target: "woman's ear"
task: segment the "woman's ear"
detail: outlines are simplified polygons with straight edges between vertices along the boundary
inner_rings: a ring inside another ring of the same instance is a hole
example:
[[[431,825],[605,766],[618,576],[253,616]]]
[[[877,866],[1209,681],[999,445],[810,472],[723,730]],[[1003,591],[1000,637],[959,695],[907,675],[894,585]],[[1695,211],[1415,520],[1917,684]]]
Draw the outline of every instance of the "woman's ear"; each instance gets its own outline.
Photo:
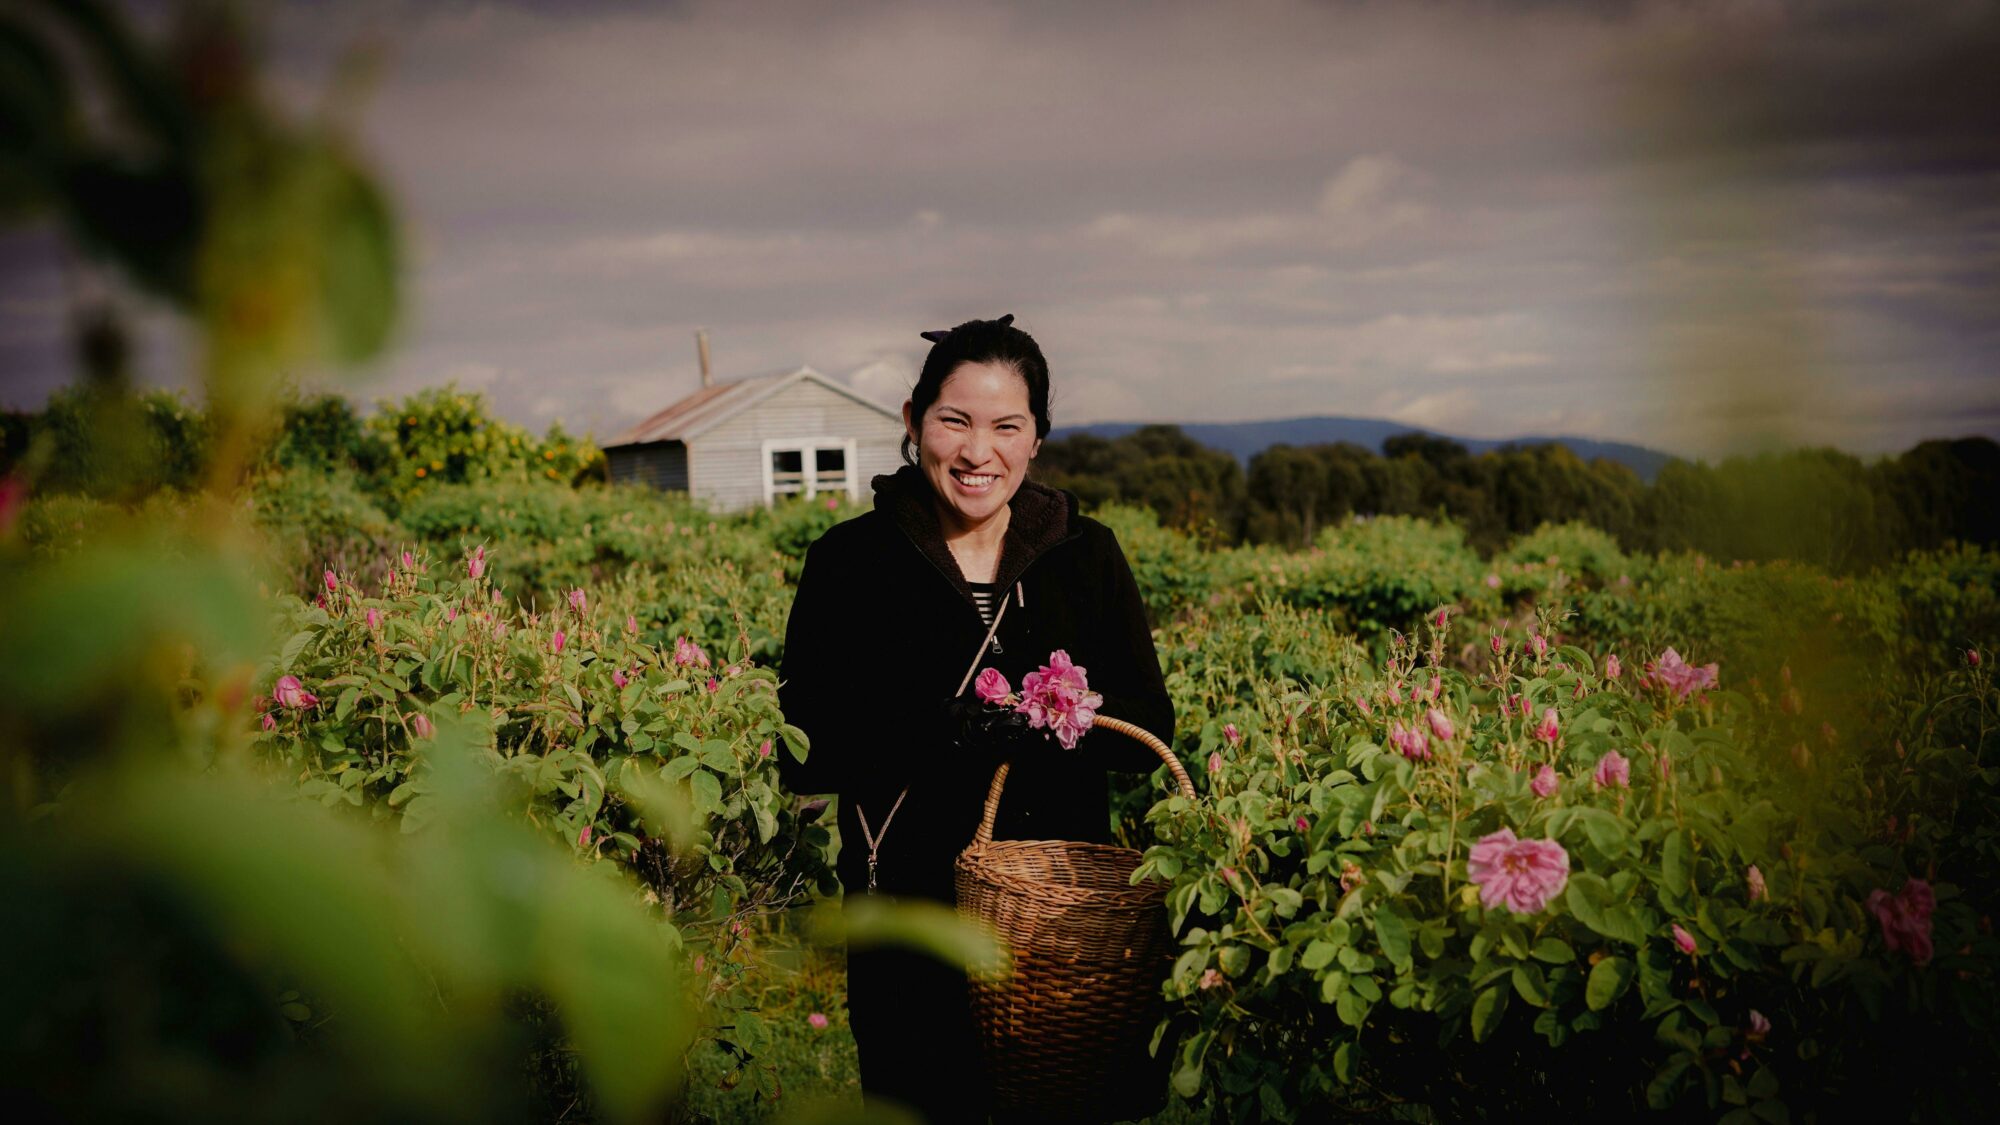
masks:
[[[913,401],[906,399],[902,406],[901,411],[907,437],[913,444],[920,440],[916,427],[913,423],[912,414]]]

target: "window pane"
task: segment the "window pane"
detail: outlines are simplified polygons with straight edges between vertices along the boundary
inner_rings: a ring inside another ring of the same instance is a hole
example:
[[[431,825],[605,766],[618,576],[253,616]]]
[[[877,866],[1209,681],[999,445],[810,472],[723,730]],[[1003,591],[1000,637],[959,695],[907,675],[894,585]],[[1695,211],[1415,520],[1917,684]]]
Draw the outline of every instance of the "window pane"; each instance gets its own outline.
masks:
[[[772,451],[772,469],[774,474],[800,474],[803,470],[802,452],[796,449],[786,450],[781,449]]]
[[[828,449],[822,448],[815,451],[815,466],[817,473],[823,474],[830,473],[842,473],[845,469],[845,451],[841,449]]]

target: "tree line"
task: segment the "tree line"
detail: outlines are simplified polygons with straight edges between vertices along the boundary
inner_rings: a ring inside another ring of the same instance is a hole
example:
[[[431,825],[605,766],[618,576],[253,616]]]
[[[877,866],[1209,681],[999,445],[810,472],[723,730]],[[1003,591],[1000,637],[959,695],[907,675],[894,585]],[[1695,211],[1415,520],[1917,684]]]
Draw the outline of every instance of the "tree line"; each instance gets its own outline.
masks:
[[[1861,570],[1952,541],[1991,544],[2000,539],[2000,445],[1986,438],[1926,441],[1897,456],[1867,460],[1832,449],[1802,449],[1708,462],[1671,461],[1650,484],[1625,465],[1602,457],[1586,463],[1561,444],[1506,446],[1475,455],[1456,442],[1418,432],[1391,437],[1380,453],[1352,443],[1269,447],[1242,465],[1231,455],[1198,443],[1175,426],[1154,424],[1113,439],[1082,433],[1046,443],[1034,465],[1036,480],[1075,491],[1087,505],[1116,501],[1146,506],[1166,524],[1223,543],[1309,544],[1325,529],[1359,516],[1408,515],[1450,519],[1464,528],[1472,545],[1487,553],[1546,522],[1582,521],[1610,532],[1628,552],[1695,550],[1719,559],[1808,561],[1837,572]]]

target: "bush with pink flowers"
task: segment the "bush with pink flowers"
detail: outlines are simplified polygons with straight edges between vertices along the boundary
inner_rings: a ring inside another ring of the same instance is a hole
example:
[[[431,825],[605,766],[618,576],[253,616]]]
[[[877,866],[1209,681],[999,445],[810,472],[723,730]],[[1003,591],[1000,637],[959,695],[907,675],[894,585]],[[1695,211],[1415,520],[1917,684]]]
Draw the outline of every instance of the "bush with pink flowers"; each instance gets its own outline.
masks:
[[[1394,640],[1381,666],[1337,656],[1304,675],[1220,692],[1186,676],[1205,661],[1163,639],[1182,716],[1194,718],[1183,753],[1213,753],[1200,801],[1158,800],[1146,820],[1153,839],[1141,876],[1170,880],[1169,907],[1183,947],[1167,988],[1178,1004],[1160,1031],[1175,1053],[1174,1086],[1221,1118],[1294,1120],[1416,1104],[1444,1117],[1664,1111],[1785,1117],[1789,1113],[1833,1113],[1876,1097],[1895,1071],[1927,1073],[1917,1042],[1958,1058],[2000,1058],[1990,1021],[1997,945],[1960,884],[1986,877],[1974,868],[1916,868],[1920,857],[1881,845],[1869,820],[1883,789],[1864,760],[1827,748],[1806,766],[1779,748],[1813,717],[1731,684],[1729,671],[1628,648],[1621,678],[1604,676],[1601,657],[1568,644],[1479,646],[1484,661],[1466,669],[1443,629]],[[1923,1095],[1933,1107],[1964,1095],[1977,1074],[1966,1072]],[[1215,734],[1224,717],[1251,727],[1237,746]],[[1546,613],[1535,629],[1556,636],[1563,622]]]

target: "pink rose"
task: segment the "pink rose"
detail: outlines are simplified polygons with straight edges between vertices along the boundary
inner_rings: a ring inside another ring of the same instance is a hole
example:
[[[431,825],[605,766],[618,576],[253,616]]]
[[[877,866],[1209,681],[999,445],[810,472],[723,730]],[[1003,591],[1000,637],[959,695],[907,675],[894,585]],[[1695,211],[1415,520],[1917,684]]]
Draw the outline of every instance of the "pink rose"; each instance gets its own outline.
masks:
[[[1212,751],[1207,761],[1207,771],[1211,774],[1219,774],[1223,768],[1223,761],[1218,751]]]
[[[1295,819],[1295,825],[1298,831],[1302,834],[1308,833],[1310,829],[1309,821],[1303,816],[1300,816]]]
[[[445,619],[447,623],[455,622],[459,609],[455,606],[449,606],[445,612]]]
[[[278,679],[274,685],[273,696],[278,704],[289,709],[304,709],[316,706],[318,700],[316,696],[304,690],[300,680],[296,676],[286,675]]]
[[[337,591],[339,585],[337,577],[333,570],[328,569],[323,572],[323,581],[328,592]]]
[[[1489,643],[1492,654],[1497,657],[1502,654],[1505,648],[1505,642],[1503,637],[1499,634],[1495,634],[1490,637]]]
[[[1772,1028],[1770,1020],[1758,1011],[1753,1009],[1748,1012],[1748,1026],[1745,1037],[1752,1042],[1760,1042],[1767,1038]]]
[[[678,666],[692,666],[709,667],[711,662],[707,652],[684,636],[676,639],[673,661]]]
[[[1223,983],[1223,977],[1217,969],[1209,968],[1202,973],[1199,979],[1197,987],[1201,990],[1207,990],[1215,987]]]
[[[1060,649],[1051,653],[1048,664],[1024,677],[1021,693],[1022,699],[1015,709],[1027,715],[1031,729],[1048,729],[1065,749],[1074,749],[1077,742],[1091,727],[1098,709],[1103,703],[1103,696],[1089,690],[1085,669],[1074,664],[1066,651]]]
[[[586,824],[581,830],[578,836],[577,842],[579,847],[588,847],[592,838],[592,827]]]
[[[1551,707],[1546,707],[1534,731],[1534,737],[1538,740],[1551,744],[1556,742],[1560,734],[1559,718],[1555,709]]]
[[[380,614],[378,609],[371,607],[365,611],[365,619],[367,627],[371,630],[378,628],[380,621]]]
[[[264,712],[261,717],[260,723],[262,731],[269,732],[275,730],[277,726],[276,720],[270,712]]]
[[[1491,573],[1485,577],[1485,585],[1491,589],[1499,589],[1502,584],[1500,576],[1496,573]]]
[[[1547,639],[1538,633],[1529,638],[1530,647],[1535,656],[1539,658],[1546,654],[1547,646]]]
[[[1882,930],[1885,944],[1891,952],[1904,952],[1920,967],[1928,964],[1934,953],[1932,938],[1932,916],[1935,906],[1934,892],[1926,880],[1911,877],[1894,897],[1880,887],[1871,892],[1866,901],[1866,908],[1876,916]]]
[[[566,635],[563,630],[557,629],[554,633],[552,639],[552,652],[555,654],[561,654],[566,644]]]
[[[629,615],[625,624],[625,631],[630,635],[637,635],[639,629],[635,615]]]
[[[1399,684],[1392,683],[1389,687],[1387,694],[1388,702],[1393,705],[1401,705],[1404,701]]]
[[[1233,747],[1239,745],[1241,738],[1241,733],[1233,723],[1227,723],[1224,727],[1222,733],[1226,742]]]
[[[1433,618],[1433,624],[1435,628],[1442,630],[1447,626],[1448,618],[1448,611],[1444,608],[1440,608],[1435,614]]]
[[[988,667],[980,672],[974,683],[975,694],[981,700],[990,705],[1005,705],[1012,696],[1012,688],[1005,676],[996,669]]]
[[[768,737],[761,742],[758,752],[760,758],[768,758],[772,756],[773,750],[773,745],[771,740]]]
[[[706,686],[706,690],[710,693],[714,693],[719,690],[719,682],[716,678],[711,676],[707,681]]]
[[[807,1018],[807,1022],[813,1029],[823,1031],[829,1026],[829,1021],[827,1016],[819,1012],[811,1012]]]
[[[469,579],[478,580],[485,573],[486,561],[484,548],[482,544],[474,548],[467,561],[467,572]]]
[[[1671,926],[1673,940],[1677,948],[1684,954],[1692,955],[1697,952],[1697,943],[1693,935],[1677,923]]]
[[[622,669],[615,669],[612,674],[612,677],[615,687],[622,689],[628,685],[629,680],[625,673]]]
[[[1751,903],[1762,901],[1768,898],[1768,893],[1766,881],[1758,866],[1751,864],[1746,871],[1746,882],[1748,889],[1748,898]]]
[[[1433,735],[1441,741],[1451,741],[1455,735],[1455,729],[1449,717],[1441,710],[1435,707],[1430,707],[1426,713],[1426,719]]]
[[[1629,788],[1630,776],[1630,761],[1614,749],[1606,752],[1596,765],[1593,778],[1597,788]]]
[[[1650,679],[1673,692],[1678,699],[1683,699],[1697,691],[1714,686],[1718,680],[1718,665],[1713,662],[1701,667],[1687,665],[1675,649],[1668,647],[1647,670]]]
[[[1364,716],[1372,716],[1372,708],[1366,698],[1360,695],[1355,695],[1355,702],[1357,707]]]
[[[567,596],[567,602],[572,609],[581,614],[587,611],[587,595],[583,589],[577,588],[569,592]]]
[[[1981,666],[1981,655],[1978,649],[1974,648],[1968,648],[1965,653],[1965,658],[1968,666],[1976,669]]]
[[[1420,730],[1407,728],[1398,720],[1393,725],[1390,734],[1390,742],[1405,758],[1415,761],[1428,760],[1431,756],[1429,740]]]
[[[1530,782],[1530,789],[1539,798],[1548,798],[1558,790],[1560,781],[1559,777],[1550,765],[1544,763]]]
[[[418,738],[429,739],[434,736],[435,730],[432,720],[425,714],[420,712],[412,715],[410,719],[411,732]]]
[[[1559,843],[1551,840],[1519,840],[1505,827],[1476,841],[1468,857],[1468,872],[1471,882],[1480,888],[1480,901],[1489,909],[1503,907],[1516,914],[1539,913],[1565,887],[1570,867],[1569,856]]]
[[[1613,680],[1619,679],[1622,673],[1622,667],[1616,653],[1607,657],[1604,666],[1604,674],[1605,678]]]

